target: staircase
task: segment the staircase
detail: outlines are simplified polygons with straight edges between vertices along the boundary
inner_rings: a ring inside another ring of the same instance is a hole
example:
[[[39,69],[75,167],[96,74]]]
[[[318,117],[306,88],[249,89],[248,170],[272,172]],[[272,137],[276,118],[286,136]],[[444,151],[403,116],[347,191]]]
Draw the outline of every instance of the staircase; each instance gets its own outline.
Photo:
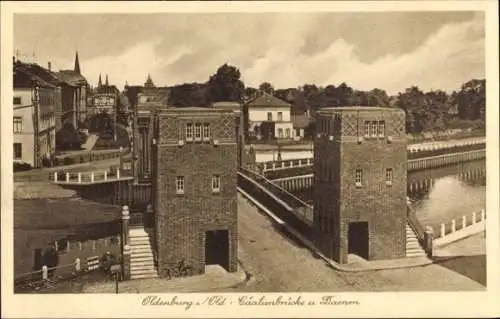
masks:
[[[147,230],[142,227],[139,227],[130,229],[129,234],[129,241],[131,256],[130,269],[131,279],[153,278],[157,277],[157,272],[152,244],[153,243],[151,231]]]
[[[424,250],[421,246],[415,233],[409,225],[407,223],[406,228],[406,257],[418,257],[427,256]]]

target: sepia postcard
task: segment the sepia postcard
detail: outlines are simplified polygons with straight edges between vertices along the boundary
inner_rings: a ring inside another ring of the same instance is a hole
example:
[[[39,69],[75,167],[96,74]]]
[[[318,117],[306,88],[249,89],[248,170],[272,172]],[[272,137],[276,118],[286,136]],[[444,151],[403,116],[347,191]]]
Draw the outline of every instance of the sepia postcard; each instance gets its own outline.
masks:
[[[368,317],[493,317],[500,316],[499,159],[498,2],[492,1],[348,1],[92,2],[88,1],[1,2],[1,148],[2,318],[105,318]]]

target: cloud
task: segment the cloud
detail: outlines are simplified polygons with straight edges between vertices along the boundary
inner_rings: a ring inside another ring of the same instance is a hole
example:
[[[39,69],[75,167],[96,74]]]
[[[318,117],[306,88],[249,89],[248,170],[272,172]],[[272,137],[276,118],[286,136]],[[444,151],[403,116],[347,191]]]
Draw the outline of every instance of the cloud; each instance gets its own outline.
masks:
[[[135,21],[133,17],[117,19],[115,28],[108,30],[105,39],[121,38],[119,44],[112,45],[100,39],[85,38],[85,52],[94,58],[86,59],[84,52],[80,56],[82,72],[92,84],[96,84],[99,74],[109,74],[109,82],[121,87],[127,80],[130,84],[143,84],[149,72],[157,85],[171,85],[189,82],[204,82],[225,62],[239,67],[246,86],[257,86],[264,81],[271,82],[275,88],[297,87],[306,83],[322,85],[346,83],[357,89],[368,90],[381,87],[393,95],[415,84],[424,90],[434,89],[455,90],[463,83],[471,79],[485,76],[484,14],[478,14],[457,20],[441,17],[433,13],[419,15],[407,14],[354,15],[337,13],[333,15],[327,14],[216,14],[153,16]],[[53,57],[53,68],[73,68],[72,56],[65,60],[58,60]],[[431,19],[433,23],[422,28],[422,23]],[[124,38],[123,34],[138,33],[134,37]],[[119,53],[109,53],[118,51],[117,46],[126,48]]]
[[[446,24],[429,37],[423,44],[410,53],[398,55],[386,55],[379,58],[370,63],[363,63],[355,52],[356,47],[342,39],[338,39],[325,50],[311,55],[300,54],[297,50],[297,46],[280,45],[267,51],[264,57],[256,60],[251,67],[242,70],[246,84],[256,86],[264,80],[271,82],[276,87],[294,87],[306,83],[315,83],[319,85],[338,84],[345,82],[357,89],[368,90],[374,88],[381,88],[387,90],[391,95],[402,91],[409,86],[416,85],[425,90],[436,89],[450,90],[458,89],[461,84],[475,77],[484,77],[484,59],[485,55],[484,28],[484,21],[480,15],[474,19],[466,22]]]

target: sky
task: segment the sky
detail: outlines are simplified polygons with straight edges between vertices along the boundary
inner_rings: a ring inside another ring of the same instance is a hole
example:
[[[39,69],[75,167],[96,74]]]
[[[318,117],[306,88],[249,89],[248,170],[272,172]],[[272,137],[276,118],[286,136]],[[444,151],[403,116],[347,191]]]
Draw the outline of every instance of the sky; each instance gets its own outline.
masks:
[[[345,83],[358,90],[384,89],[390,94],[396,94],[415,84],[424,90],[444,90],[448,92],[460,89],[460,85],[472,78],[485,78],[485,37],[483,12],[457,12],[380,12],[254,13],[171,13],[147,14],[16,14],[14,20],[14,47],[20,60],[34,61],[44,66],[50,61],[54,70],[73,69],[75,50],[79,52],[81,72],[93,86],[97,84],[99,74],[108,75],[110,83],[122,88],[126,81],[131,85],[142,85],[149,73],[157,86],[196,82],[205,82],[224,62],[238,67],[245,85],[256,87],[264,81],[271,82],[276,89],[302,86],[307,83],[322,86]]]

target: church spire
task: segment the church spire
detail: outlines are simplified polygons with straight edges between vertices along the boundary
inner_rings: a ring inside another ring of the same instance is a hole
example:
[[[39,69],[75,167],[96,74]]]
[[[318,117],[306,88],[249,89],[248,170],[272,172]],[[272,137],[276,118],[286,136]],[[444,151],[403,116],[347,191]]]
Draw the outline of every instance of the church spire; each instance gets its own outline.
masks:
[[[109,74],[106,74],[105,85],[105,86],[109,86],[108,75]]]
[[[78,51],[76,51],[75,60],[74,71],[79,74],[80,74],[80,67],[79,60]]]
[[[101,74],[99,74],[98,84],[98,88],[102,87],[102,83]]]

